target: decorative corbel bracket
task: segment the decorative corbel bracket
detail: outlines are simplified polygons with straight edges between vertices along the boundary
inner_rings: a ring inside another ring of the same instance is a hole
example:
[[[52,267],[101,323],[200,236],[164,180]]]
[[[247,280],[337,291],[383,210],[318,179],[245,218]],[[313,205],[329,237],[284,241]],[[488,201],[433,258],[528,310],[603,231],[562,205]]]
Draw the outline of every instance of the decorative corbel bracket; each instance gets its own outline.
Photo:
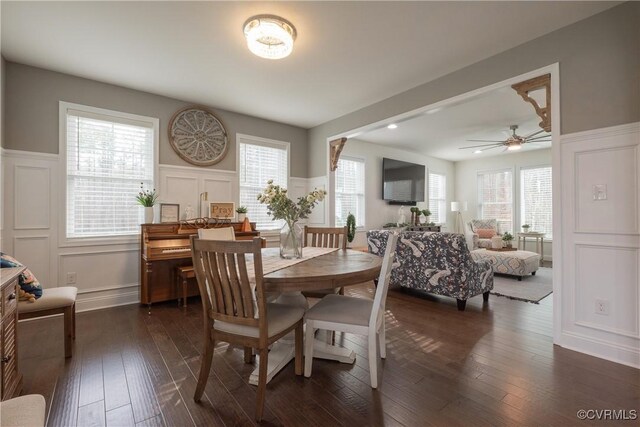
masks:
[[[330,152],[330,172],[334,172],[337,168],[339,158],[347,139],[346,137],[343,137],[329,142],[329,146]]]
[[[551,86],[550,73],[542,76],[537,77],[512,85],[512,88],[522,97],[525,102],[529,102],[534,108],[537,114],[542,120],[538,125],[547,132],[551,132]],[[529,96],[529,93],[540,89],[545,90],[546,104],[543,108],[534,99]]]

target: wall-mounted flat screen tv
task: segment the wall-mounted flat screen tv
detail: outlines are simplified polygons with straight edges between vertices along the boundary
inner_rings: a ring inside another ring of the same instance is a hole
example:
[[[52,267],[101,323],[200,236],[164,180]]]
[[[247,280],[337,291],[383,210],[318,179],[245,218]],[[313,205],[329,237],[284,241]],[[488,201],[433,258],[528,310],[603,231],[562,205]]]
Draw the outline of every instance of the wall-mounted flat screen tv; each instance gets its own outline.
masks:
[[[412,204],[425,201],[425,166],[423,165],[385,158],[383,158],[383,199],[394,204]]]

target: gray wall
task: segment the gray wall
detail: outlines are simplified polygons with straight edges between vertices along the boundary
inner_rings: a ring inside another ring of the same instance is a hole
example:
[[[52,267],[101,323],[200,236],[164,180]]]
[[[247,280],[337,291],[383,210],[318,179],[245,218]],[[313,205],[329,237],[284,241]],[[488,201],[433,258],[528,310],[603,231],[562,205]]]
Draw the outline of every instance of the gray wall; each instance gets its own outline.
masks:
[[[560,63],[560,77],[561,133],[563,134],[640,121],[640,2],[628,2],[599,14],[452,73],[372,105],[313,128],[309,132],[309,177],[326,175],[326,138],[461,94],[558,62]]]
[[[130,113],[160,118],[160,163],[173,165],[190,166],[173,151],[169,143],[167,133],[168,122],[174,113],[190,103],[157,95],[10,62],[6,62],[6,91],[4,95],[6,113],[4,147],[10,149],[49,153],[58,153],[59,142],[58,133],[58,101],[65,101]],[[219,163],[210,167],[215,169],[236,170],[236,153],[235,134],[239,133],[291,142],[291,176],[308,178],[307,163],[307,130],[296,127],[224,110],[211,108],[225,126],[231,143],[227,156]]]

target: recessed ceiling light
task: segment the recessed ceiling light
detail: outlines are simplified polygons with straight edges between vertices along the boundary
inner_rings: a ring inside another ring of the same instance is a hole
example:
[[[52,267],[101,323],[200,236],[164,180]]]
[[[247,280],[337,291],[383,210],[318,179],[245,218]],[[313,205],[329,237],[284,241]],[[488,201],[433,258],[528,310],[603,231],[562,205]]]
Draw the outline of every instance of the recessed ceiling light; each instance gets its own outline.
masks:
[[[297,34],[295,27],[287,20],[278,16],[272,15],[256,15],[248,19],[245,23],[243,27],[249,50],[257,56],[267,59],[280,59],[288,56],[293,51],[293,44]]]
[[[396,129],[398,126],[395,124],[390,124],[386,127],[389,129]]]
[[[482,152],[482,150],[476,150],[472,153],[477,154],[481,154]]]

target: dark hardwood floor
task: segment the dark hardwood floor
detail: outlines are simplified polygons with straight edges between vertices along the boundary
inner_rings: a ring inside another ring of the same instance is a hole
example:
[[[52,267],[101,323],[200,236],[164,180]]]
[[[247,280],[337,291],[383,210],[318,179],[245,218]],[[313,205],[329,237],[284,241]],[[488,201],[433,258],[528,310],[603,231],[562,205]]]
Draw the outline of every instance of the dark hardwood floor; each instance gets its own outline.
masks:
[[[268,384],[263,424],[295,426],[434,425],[579,425],[576,413],[579,409],[638,409],[640,405],[640,371],[564,349],[552,346],[552,297],[546,298],[538,305],[492,296],[486,305],[480,296],[469,300],[465,313],[457,311],[455,299],[426,296],[418,297],[391,290],[387,301],[387,359],[382,362],[382,383],[377,391],[369,387],[366,338],[350,335],[338,335],[335,340],[357,352],[355,365],[315,360],[312,378],[295,377],[292,362]],[[202,341],[200,300],[191,298],[187,312],[172,304],[154,305],[151,316],[138,305],[81,313],[77,317],[77,335],[74,358],[64,361],[61,317],[19,323],[20,364],[24,377],[23,393],[42,393],[48,402],[48,426],[209,426],[254,425],[255,388],[247,383],[254,366],[243,363],[243,350],[221,343],[217,346],[205,398],[197,405],[193,400]],[[372,296],[372,284],[348,288],[347,294]]]

